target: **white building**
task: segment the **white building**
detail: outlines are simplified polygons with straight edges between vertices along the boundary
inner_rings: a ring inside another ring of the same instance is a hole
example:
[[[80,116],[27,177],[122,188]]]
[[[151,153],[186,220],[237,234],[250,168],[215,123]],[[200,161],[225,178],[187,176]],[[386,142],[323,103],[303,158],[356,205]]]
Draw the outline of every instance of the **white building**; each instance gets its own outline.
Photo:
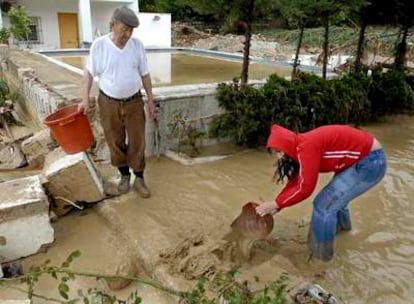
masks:
[[[12,6],[21,5],[25,8],[28,15],[32,19],[31,31],[28,42],[23,42],[21,45],[25,47],[28,46],[34,49],[42,49],[46,50],[55,49],[72,49],[88,47],[95,38],[109,32],[109,23],[114,9],[121,6],[127,6],[136,12],[140,21],[140,25],[134,32],[143,42],[146,47],[171,47],[171,14],[139,13],[139,7],[138,0],[2,0],[2,7],[5,7],[4,3],[9,2]],[[7,13],[2,10],[0,17],[0,28],[9,28],[9,23]],[[11,44],[16,43],[12,39]]]

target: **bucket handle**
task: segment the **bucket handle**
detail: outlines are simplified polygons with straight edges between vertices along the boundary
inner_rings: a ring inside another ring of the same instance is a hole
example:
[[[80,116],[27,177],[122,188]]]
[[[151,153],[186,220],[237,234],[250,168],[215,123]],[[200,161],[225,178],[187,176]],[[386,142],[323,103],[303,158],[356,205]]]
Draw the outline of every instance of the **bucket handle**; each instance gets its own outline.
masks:
[[[60,122],[59,121],[59,126],[64,126],[73,122],[76,120],[76,114],[80,114],[81,112],[82,111],[77,111],[74,116],[69,117],[66,119]],[[82,114],[83,116],[83,113]]]

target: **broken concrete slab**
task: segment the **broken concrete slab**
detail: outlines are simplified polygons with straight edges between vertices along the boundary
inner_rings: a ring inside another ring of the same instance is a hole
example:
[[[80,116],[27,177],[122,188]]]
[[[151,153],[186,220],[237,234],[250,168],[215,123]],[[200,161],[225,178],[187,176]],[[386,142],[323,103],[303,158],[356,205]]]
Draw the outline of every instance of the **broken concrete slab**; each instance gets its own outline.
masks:
[[[28,138],[21,143],[21,150],[25,156],[27,161],[31,167],[35,166],[42,167],[45,159],[45,155],[46,155],[50,152],[50,148],[53,143],[53,140],[49,129],[45,129],[36,133],[32,136]]]
[[[22,167],[26,165],[27,163],[26,159],[20,148],[18,144],[14,143],[10,144],[6,144],[0,151],[0,169],[14,169]]]
[[[67,155],[60,147],[51,152],[46,157],[43,173],[46,179],[45,186],[53,199],[52,208],[56,215],[60,216],[65,214],[70,211],[72,207],[77,206],[76,202],[89,203],[94,203],[103,200],[105,196],[104,191],[102,178],[94,163],[86,152]]]
[[[54,231],[49,220],[49,203],[42,184],[42,177],[38,175],[13,180],[0,183],[0,193],[1,197],[0,204],[0,235],[3,241],[1,246],[0,255],[0,262],[6,262],[37,253],[43,246],[51,244],[54,240]]]

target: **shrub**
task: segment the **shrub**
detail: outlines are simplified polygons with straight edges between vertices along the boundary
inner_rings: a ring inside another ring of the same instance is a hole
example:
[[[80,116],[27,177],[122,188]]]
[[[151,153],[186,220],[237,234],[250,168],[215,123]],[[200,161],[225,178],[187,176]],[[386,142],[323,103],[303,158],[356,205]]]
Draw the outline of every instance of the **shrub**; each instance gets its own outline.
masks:
[[[414,95],[412,85],[412,76],[407,76],[406,72],[395,69],[390,70],[384,73],[382,73],[380,69],[375,69],[372,74],[372,81],[368,95],[371,101],[373,114],[376,116],[380,116],[390,114],[412,113],[414,109]]]

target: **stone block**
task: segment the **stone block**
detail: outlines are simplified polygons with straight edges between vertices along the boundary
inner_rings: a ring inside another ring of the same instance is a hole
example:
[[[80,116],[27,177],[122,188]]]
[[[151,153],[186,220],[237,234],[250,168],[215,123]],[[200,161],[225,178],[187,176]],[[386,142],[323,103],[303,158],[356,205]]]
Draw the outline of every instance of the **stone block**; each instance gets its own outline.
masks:
[[[45,186],[52,197],[54,201],[52,208],[56,215],[62,215],[66,213],[71,209],[72,203],[80,202],[85,203],[92,203],[100,201],[104,198],[103,180],[100,174],[92,160],[87,153],[83,152],[68,155],[59,148],[48,154],[46,157],[43,174],[47,180]]]
[[[7,181],[0,184],[0,237],[2,241],[0,244],[0,262],[7,262],[36,253],[40,250],[42,246],[52,243],[54,239],[54,231],[49,220],[49,203],[42,184],[42,179],[40,175],[33,176]]]
[[[12,144],[8,144],[2,148],[0,148],[0,169],[12,169],[19,168],[27,164],[27,161],[18,144],[14,143],[10,143]]]
[[[38,166],[42,167],[45,159],[45,155],[47,155],[50,150],[49,147],[53,145],[53,140],[51,136],[50,129],[45,129],[24,140],[21,144],[21,149],[26,158],[26,159],[30,166]]]

